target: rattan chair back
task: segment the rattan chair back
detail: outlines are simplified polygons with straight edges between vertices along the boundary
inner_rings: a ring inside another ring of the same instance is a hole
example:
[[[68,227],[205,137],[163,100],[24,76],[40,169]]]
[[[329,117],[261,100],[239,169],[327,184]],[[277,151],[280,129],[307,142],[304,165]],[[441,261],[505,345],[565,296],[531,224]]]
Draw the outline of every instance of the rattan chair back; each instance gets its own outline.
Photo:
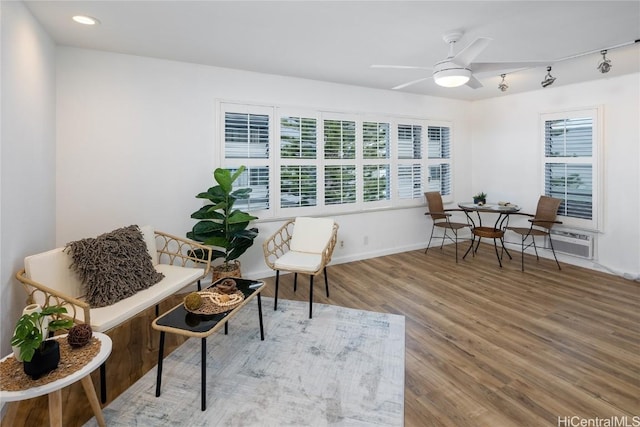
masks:
[[[441,194],[437,191],[431,192],[424,192],[430,214],[433,220],[445,219],[447,217],[444,213],[444,207]],[[442,215],[437,213],[442,212]]]
[[[557,213],[562,201],[561,199],[551,197],[542,195],[539,199],[534,220],[534,225],[537,227],[546,229],[548,231],[552,228],[556,219]]]

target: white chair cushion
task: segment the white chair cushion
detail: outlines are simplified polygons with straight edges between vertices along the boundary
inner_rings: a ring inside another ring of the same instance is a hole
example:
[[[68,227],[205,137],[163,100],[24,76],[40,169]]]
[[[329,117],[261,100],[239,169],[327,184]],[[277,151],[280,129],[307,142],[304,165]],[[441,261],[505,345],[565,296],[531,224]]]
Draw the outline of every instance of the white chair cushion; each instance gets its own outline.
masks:
[[[274,265],[276,270],[281,270],[308,273],[314,273],[320,268],[322,260],[322,254],[315,254],[293,251],[289,251],[275,261]]]
[[[332,235],[333,230],[334,220],[330,218],[297,217],[295,221],[292,237],[290,243],[290,249],[291,251],[315,254],[320,254],[330,240]]]
[[[147,308],[156,304],[190,284],[194,282],[203,275],[204,270],[199,268],[187,268],[179,266],[164,264],[159,264],[155,266],[156,270],[164,274],[164,279],[147,289],[140,291],[133,295],[110,306],[98,308],[92,308],[90,311],[92,329],[97,332],[104,332],[129,319]],[[82,320],[82,312],[80,312],[78,317]]]

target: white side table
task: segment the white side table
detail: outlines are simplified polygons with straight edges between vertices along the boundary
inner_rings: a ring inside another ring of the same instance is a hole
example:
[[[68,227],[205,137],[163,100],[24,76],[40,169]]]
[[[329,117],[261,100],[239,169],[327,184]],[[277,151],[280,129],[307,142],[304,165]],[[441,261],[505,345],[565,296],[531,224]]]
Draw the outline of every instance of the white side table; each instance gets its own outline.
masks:
[[[100,351],[95,357],[79,370],[72,373],[65,377],[44,385],[30,388],[26,390],[16,391],[0,391],[0,402],[12,402],[24,400],[48,394],[50,426],[62,427],[62,408],[61,389],[80,380],[91,406],[99,426],[106,426],[105,422],[93,383],[89,374],[96,369],[107,359],[111,352],[112,346],[112,341],[107,335],[97,332],[93,332],[93,337],[97,338],[101,343]],[[17,405],[9,405],[8,412],[4,418],[8,421],[6,425],[12,425],[17,411]],[[8,355],[1,359],[1,362],[8,358],[13,357],[13,355]]]

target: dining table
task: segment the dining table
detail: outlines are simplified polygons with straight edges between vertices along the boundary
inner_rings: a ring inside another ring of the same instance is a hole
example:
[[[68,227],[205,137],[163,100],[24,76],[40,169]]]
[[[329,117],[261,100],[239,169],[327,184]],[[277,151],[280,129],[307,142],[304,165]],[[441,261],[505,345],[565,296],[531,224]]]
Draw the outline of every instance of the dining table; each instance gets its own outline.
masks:
[[[457,205],[464,212],[472,226],[471,230],[472,234],[471,244],[465,253],[463,257],[464,260],[470,251],[474,256],[477,251],[482,238],[493,238],[495,251],[499,265],[502,269],[502,255],[498,250],[497,242],[500,241],[501,248],[512,260],[512,257],[504,244],[504,229],[508,225],[509,215],[519,211],[520,207],[514,204],[508,202],[488,203],[461,202]],[[483,214],[495,214],[495,220],[492,225],[486,225],[486,215],[485,216],[485,225],[482,224]]]

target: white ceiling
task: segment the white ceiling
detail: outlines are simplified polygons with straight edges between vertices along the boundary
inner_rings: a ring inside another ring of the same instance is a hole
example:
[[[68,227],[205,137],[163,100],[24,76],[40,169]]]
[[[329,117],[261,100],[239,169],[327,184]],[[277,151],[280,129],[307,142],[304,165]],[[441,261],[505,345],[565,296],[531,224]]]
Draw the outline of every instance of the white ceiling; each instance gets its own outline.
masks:
[[[554,61],[590,52],[595,53],[553,63],[552,73],[557,79],[553,86],[605,78],[640,71],[640,42],[611,50],[607,56],[614,65],[608,74],[601,74],[596,68],[601,56],[599,50],[640,40],[640,1],[237,1],[24,1],[35,17],[58,44],[252,71],[384,89],[429,75],[431,71],[398,69],[371,69],[372,64],[416,65],[429,67],[447,56],[448,46],[442,39],[443,33],[458,29],[466,33],[456,46],[456,52],[478,37],[492,37],[490,45],[476,58],[476,62],[517,61]],[[480,78],[485,87],[475,90],[465,86],[448,89],[439,87],[430,79],[401,90],[405,92],[472,100],[504,95],[498,90],[499,74]],[[510,87],[506,94],[538,89],[546,71],[545,67],[511,73],[506,80]],[[100,19],[101,25],[89,27],[74,23],[70,17],[76,14],[86,14]]]

